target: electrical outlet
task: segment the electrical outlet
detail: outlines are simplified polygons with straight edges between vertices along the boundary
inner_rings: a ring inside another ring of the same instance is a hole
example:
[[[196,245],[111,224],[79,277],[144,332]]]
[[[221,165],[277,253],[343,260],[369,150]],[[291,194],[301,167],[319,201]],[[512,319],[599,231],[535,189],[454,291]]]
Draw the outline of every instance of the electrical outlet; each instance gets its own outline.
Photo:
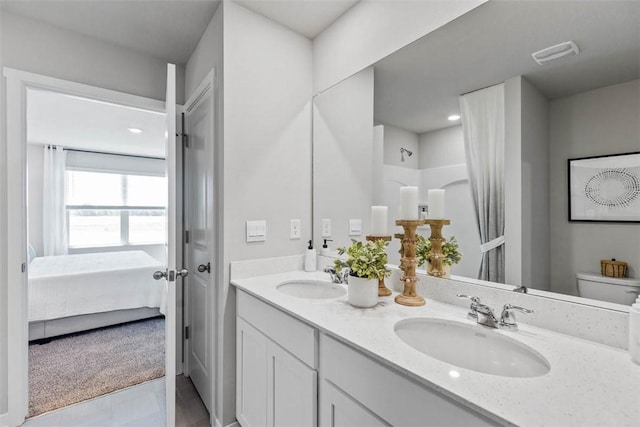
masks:
[[[299,219],[291,219],[290,222],[290,239],[300,239],[301,237],[301,220]]]
[[[331,237],[331,219],[322,219],[322,237]]]

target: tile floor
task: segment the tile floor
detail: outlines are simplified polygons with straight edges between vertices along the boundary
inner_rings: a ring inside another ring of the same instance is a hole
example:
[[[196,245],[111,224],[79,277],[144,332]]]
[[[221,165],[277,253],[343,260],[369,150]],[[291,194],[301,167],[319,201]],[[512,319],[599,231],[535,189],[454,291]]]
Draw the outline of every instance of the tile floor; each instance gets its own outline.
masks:
[[[166,426],[165,417],[165,386],[164,377],[154,380],[87,401],[76,404],[29,419],[24,423],[23,427],[160,427]],[[176,427],[209,427],[209,415],[191,382],[188,378],[181,375],[176,378]]]

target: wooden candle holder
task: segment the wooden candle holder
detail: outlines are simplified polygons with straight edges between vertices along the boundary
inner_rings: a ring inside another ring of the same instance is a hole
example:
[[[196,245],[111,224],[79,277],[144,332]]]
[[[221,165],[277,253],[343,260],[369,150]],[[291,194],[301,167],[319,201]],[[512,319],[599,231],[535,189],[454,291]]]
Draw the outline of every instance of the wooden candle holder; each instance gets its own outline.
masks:
[[[384,278],[380,278],[379,281],[378,296],[388,296],[392,294],[392,291],[385,286]],[[391,241],[391,236],[375,236],[367,235],[366,238],[367,241],[371,241],[373,242],[381,240],[387,242]]]
[[[425,224],[425,220],[396,220],[396,225],[404,227],[404,233],[402,239],[402,249],[401,268],[403,272],[402,281],[404,285],[403,293],[395,297],[395,303],[407,306],[421,306],[425,304],[424,298],[416,293],[416,284],[417,280],[416,273],[417,260],[416,251],[417,241],[416,230],[419,225]]]
[[[429,275],[437,277],[442,277],[446,275],[445,271],[443,269],[442,261],[444,257],[442,250],[442,245],[444,241],[442,234],[442,226],[451,224],[449,219],[427,219],[422,222],[430,226],[431,232],[429,239],[431,243],[431,270],[427,269]]]

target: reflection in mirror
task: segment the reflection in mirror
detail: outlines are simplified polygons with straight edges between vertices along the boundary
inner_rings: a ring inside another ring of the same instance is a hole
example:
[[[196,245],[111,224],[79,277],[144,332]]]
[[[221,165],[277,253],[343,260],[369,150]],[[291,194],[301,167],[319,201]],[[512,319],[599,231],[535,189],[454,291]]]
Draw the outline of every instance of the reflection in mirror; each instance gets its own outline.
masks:
[[[399,187],[412,184],[420,188],[420,210],[427,209],[427,191],[431,188],[446,189],[446,214],[452,224],[444,229],[445,237],[457,237],[463,259],[451,269],[454,277],[478,278],[482,255],[477,211],[470,191],[469,152],[464,146],[470,132],[461,125],[469,118],[448,117],[461,114],[460,96],[500,84],[504,86],[504,204],[504,282],[513,285],[628,304],[640,290],[640,265],[640,227],[639,223],[575,222],[568,221],[567,159],[640,151],[640,3],[633,1],[563,2],[522,1],[518,2],[488,2],[315,97],[314,105],[314,221],[316,245],[321,246],[323,233],[335,241],[333,247],[347,245],[350,237],[362,239],[369,232],[371,205],[388,205],[390,235],[398,231]],[[572,40],[580,52],[540,65],[533,59],[531,53]],[[613,258],[628,262],[627,281],[611,280],[600,275],[600,260]],[[578,289],[578,274],[599,289],[597,297]],[[349,219],[362,219],[362,235],[349,236]],[[393,240],[388,251],[391,263],[399,264],[399,240]],[[482,158],[499,159],[496,153],[484,152]],[[640,211],[640,190],[634,204]],[[331,220],[329,231],[321,222]],[[630,171],[639,177],[639,167]],[[420,232],[428,237],[428,227]],[[617,191],[613,184],[606,191]]]

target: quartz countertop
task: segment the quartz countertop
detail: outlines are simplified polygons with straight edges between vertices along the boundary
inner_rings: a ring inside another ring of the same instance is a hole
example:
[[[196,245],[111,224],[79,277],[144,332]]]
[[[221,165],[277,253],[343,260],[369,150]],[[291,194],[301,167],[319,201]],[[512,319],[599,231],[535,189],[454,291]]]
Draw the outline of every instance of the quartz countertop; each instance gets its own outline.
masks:
[[[362,351],[385,364],[502,424],[568,426],[636,426],[640,425],[640,366],[633,363],[626,351],[547,330],[521,324],[518,331],[494,330],[498,333],[527,345],[545,357],[551,368],[547,374],[537,377],[516,378],[485,374],[455,366],[425,355],[402,341],[394,332],[394,326],[399,320],[418,317],[446,319],[474,325],[466,316],[468,310],[429,299],[423,307],[407,307],[394,303],[394,295],[380,298],[377,306],[369,309],[355,308],[348,304],[346,295],[334,299],[312,300],[287,295],[277,290],[276,286],[284,281],[297,280],[328,280],[328,274],[320,272],[293,271],[284,273],[233,280],[233,285],[315,327],[321,331]],[[448,373],[453,369],[460,375],[454,378]]]

